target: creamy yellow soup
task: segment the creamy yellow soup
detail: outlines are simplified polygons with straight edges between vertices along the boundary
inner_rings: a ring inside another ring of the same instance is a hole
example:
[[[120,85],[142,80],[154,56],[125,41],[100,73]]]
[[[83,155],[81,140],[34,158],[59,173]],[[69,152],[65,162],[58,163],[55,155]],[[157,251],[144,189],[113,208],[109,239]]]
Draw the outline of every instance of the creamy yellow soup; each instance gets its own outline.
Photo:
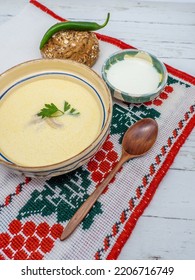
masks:
[[[1,153],[11,161],[22,166],[41,166],[54,164],[63,161],[72,157],[79,153],[89,146],[95,139],[98,135],[101,129],[103,116],[99,99],[92,88],[78,79],[74,80],[70,77],[62,76],[53,76],[46,77],[42,76],[37,78],[33,78],[14,87],[4,96],[0,103],[0,145]],[[59,117],[53,118],[46,118],[42,119],[36,115],[46,104],[54,103],[59,109],[63,110],[64,101],[68,102],[81,114],[73,116],[69,114],[65,114]]]

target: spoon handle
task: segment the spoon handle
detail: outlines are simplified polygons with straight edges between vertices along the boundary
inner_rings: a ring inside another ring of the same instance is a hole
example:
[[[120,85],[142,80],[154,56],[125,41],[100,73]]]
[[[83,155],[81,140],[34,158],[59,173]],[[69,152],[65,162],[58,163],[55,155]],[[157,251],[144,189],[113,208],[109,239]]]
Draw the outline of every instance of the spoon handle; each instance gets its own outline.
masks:
[[[131,156],[126,154],[123,154],[116,166],[113,169],[108,175],[105,179],[93,192],[82,205],[76,212],[71,219],[65,228],[60,238],[60,240],[65,240],[76,228],[82,221],[88,213],[93,206],[94,204],[97,200],[108,184],[117,172],[120,169],[124,162],[125,162],[132,157]]]

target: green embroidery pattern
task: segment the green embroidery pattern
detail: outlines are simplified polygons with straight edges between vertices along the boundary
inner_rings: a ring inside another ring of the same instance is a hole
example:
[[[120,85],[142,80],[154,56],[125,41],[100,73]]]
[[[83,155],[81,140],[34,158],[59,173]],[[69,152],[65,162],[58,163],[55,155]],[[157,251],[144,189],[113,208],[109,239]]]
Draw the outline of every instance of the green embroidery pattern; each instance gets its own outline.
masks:
[[[189,88],[191,86],[189,84],[185,83],[180,80],[174,78],[170,76],[168,76],[168,82],[167,80],[168,85],[175,85],[173,84],[185,85],[186,88]]]
[[[128,110],[121,106],[117,104],[114,104],[113,111],[113,115],[111,129],[111,135],[116,134],[120,134],[119,143],[123,142],[122,141],[123,136],[126,130],[134,123],[139,120],[143,118],[152,118],[154,119],[159,118],[160,114],[159,112],[152,108],[150,108],[142,104],[143,105],[138,106],[134,106],[128,105]]]
[[[76,211],[88,197],[87,190],[90,185],[89,174],[88,170],[83,170],[80,167],[77,171],[69,173],[69,174],[51,178],[52,179],[48,180],[44,186],[42,191],[35,190],[31,195],[30,199],[22,209],[21,209],[17,218],[20,219],[27,217],[31,215],[41,214],[43,216],[48,216],[56,212],[57,218],[57,222],[62,222],[67,221],[73,216]],[[102,213],[101,206],[100,202],[97,202],[83,222],[83,229],[89,228],[93,221],[94,216],[98,214]]]

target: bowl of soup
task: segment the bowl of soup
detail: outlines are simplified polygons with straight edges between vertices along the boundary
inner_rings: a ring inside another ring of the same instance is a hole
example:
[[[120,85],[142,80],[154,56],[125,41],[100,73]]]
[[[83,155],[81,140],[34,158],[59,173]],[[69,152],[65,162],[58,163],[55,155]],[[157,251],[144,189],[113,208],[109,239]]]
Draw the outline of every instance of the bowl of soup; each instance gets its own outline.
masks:
[[[127,49],[113,54],[107,59],[103,65],[102,70],[102,77],[107,84],[113,97],[128,103],[141,103],[146,102],[152,100],[159,95],[166,85],[168,76],[166,68],[164,64],[155,56],[147,52],[141,50]]]
[[[100,148],[108,135],[112,114],[112,99],[109,90],[102,78],[87,66],[81,64],[70,60],[46,59],[39,59],[23,63],[12,68],[0,75],[0,163],[10,170],[16,173],[32,177],[57,176],[71,171],[86,163]]]

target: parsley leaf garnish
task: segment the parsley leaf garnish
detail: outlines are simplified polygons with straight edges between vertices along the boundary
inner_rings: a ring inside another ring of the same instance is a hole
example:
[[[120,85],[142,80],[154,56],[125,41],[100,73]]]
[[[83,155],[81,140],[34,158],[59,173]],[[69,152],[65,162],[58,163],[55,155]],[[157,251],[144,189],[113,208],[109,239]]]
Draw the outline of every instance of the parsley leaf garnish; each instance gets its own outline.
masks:
[[[71,115],[76,115],[81,114],[75,108],[71,107],[70,102],[69,104],[66,100],[64,103],[64,109],[63,111],[58,108],[54,103],[46,104],[45,103],[45,107],[41,109],[39,113],[37,115],[41,117],[42,118],[44,118],[49,117],[47,118],[58,117],[64,115],[66,113],[70,114]]]
[[[67,102],[65,100],[64,105],[64,112],[68,111],[71,107],[71,105]]]
[[[45,104],[45,107],[41,109],[41,110],[37,115],[41,117],[41,118],[50,117],[56,117],[64,114],[64,112],[58,109],[56,105],[52,103],[50,104]]]
[[[69,113],[69,114],[76,115],[81,114],[74,108],[72,108]]]

